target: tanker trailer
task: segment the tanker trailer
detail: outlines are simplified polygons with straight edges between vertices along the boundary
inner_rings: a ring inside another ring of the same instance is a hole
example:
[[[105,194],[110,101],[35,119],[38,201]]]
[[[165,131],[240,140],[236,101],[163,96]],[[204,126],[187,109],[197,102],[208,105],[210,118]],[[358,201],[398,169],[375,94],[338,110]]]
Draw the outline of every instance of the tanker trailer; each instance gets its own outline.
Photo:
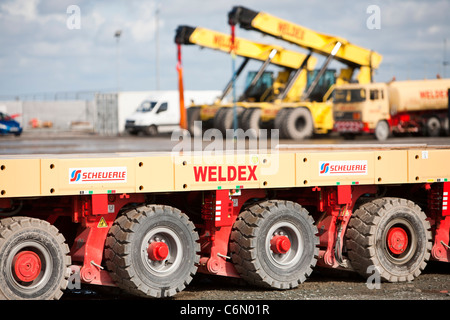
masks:
[[[335,123],[334,129],[347,139],[360,134],[372,134],[379,140],[385,140],[392,134],[397,135],[405,133],[414,133],[434,137],[448,131],[448,90],[450,86],[450,79],[435,79],[429,80],[394,81],[387,83],[353,84],[342,85],[335,89],[333,108],[333,112]]]

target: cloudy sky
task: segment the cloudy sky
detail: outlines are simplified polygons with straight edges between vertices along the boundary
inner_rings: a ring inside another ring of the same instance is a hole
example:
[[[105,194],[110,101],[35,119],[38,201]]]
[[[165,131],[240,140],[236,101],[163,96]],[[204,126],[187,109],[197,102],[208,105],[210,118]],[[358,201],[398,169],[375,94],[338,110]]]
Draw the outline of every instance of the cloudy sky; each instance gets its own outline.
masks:
[[[389,81],[394,75],[398,80],[432,78],[439,74],[450,77],[450,65],[444,68],[443,60],[450,61],[450,0],[340,0],[336,1],[328,0],[317,1],[307,0],[243,0],[239,1],[171,0],[150,0],[146,1],[130,0],[0,0],[0,96],[48,92],[103,91],[114,90],[117,86],[117,70],[119,70],[119,85],[121,90],[138,91],[161,89],[168,90],[177,88],[175,30],[178,25],[200,26],[228,33],[227,14],[234,5],[242,5],[257,11],[263,11],[317,31],[345,38],[351,42],[376,51],[383,55],[383,61],[375,76],[375,81]],[[231,75],[231,57],[226,54],[192,46],[183,46],[184,89],[196,90],[207,89],[222,89]],[[294,50],[305,51],[267,36],[263,37],[256,32],[237,29],[237,36],[265,43],[275,43]],[[366,26],[371,14],[366,11],[371,4],[380,8],[380,29],[371,29]],[[71,8],[75,5],[79,10],[79,26]],[[118,46],[114,35],[117,29],[122,31]],[[334,67],[341,68],[341,64],[335,62]]]

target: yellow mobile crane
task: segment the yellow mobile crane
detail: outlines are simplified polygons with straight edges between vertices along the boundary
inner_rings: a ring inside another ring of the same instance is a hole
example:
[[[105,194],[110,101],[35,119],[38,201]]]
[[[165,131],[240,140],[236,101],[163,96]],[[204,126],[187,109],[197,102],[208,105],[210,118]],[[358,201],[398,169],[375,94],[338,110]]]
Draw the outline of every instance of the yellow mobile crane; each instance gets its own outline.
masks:
[[[255,116],[253,110],[245,110],[248,102],[256,102],[273,101],[274,97],[283,96],[284,101],[292,101],[304,91],[307,83],[307,71],[313,69],[317,61],[316,57],[285,49],[279,46],[259,43],[241,38],[234,38],[234,51],[236,55],[245,58],[233,77],[226,86],[222,94],[214,104],[210,105],[191,106],[187,111],[187,129],[195,135],[194,121],[201,120],[203,124],[203,128],[214,127],[223,131],[232,128],[233,114],[233,103],[224,103],[223,99],[231,92],[233,82],[242,72],[250,60],[264,61],[258,72],[249,72],[247,79],[248,85],[239,99],[238,113],[242,115],[240,124],[245,130]],[[230,35],[200,27],[192,27],[183,25],[178,27],[176,31],[175,42],[179,45],[197,45],[203,48],[209,48],[227,53],[230,53],[231,40]],[[284,68],[278,74],[275,80],[273,80],[273,73],[265,70],[271,64]],[[257,118],[261,118],[258,113]]]
[[[227,16],[233,31],[236,24],[247,30],[255,30],[299,46],[313,52],[327,57],[322,67],[315,76],[307,91],[302,95],[300,103],[293,105],[277,105],[273,107],[281,111],[277,113],[274,127],[280,129],[280,136],[299,139],[308,137],[315,133],[325,133],[333,128],[332,103],[325,101],[330,92],[324,95],[321,101],[312,94],[331,60],[334,59],[345,64],[348,68],[342,69],[335,82],[337,86],[351,81],[354,71],[359,68],[359,73],[355,79],[360,83],[372,83],[373,70],[377,68],[381,62],[382,56],[371,50],[360,47],[349,42],[343,38],[320,33],[304,27],[273,16],[263,12],[259,12],[240,6],[234,6]],[[319,117],[328,119],[327,126],[317,127]]]

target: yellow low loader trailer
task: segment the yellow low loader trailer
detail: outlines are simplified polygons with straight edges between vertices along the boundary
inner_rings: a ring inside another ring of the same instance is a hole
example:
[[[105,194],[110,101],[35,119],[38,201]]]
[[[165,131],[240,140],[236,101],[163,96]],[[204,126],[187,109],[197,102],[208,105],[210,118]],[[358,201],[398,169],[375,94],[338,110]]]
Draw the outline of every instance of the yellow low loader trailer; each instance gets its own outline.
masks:
[[[448,205],[450,147],[418,145],[295,146],[291,145],[266,151],[250,150],[208,154],[199,152],[70,155],[0,156],[0,297],[4,299],[57,299],[77,282],[107,286],[117,286],[133,294],[151,297],[174,296],[189,284],[197,272],[244,279],[250,284],[267,288],[286,289],[295,288],[305,281],[317,265],[352,270],[364,277],[376,277],[381,281],[412,281],[423,271],[429,260],[448,262],[450,257],[449,243],[450,213]]]

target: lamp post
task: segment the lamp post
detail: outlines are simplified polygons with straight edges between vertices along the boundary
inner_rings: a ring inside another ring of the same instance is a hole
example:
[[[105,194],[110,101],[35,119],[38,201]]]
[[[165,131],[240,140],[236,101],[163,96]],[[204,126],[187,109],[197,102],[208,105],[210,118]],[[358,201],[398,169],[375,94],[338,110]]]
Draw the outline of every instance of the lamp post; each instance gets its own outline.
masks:
[[[446,78],[446,68],[450,63],[450,62],[446,60],[446,52],[447,40],[448,39],[444,38],[443,51],[443,60],[442,65],[443,63],[443,78]]]
[[[114,35],[114,36],[116,39],[116,70],[117,92],[119,92],[120,88],[120,80],[119,67],[120,59],[119,42],[122,32],[121,30],[117,30]]]
[[[158,92],[160,89],[160,84],[159,55],[159,22],[160,8],[160,4],[157,4],[157,7],[155,11],[155,51],[156,57],[155,61],[156,79],[156,88]]]

